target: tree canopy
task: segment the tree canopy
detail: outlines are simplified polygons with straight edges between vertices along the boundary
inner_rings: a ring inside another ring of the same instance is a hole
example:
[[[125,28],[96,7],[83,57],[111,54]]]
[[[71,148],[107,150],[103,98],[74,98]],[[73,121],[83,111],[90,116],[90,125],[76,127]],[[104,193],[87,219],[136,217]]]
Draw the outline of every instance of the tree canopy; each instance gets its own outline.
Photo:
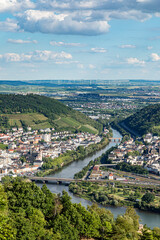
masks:
[[[113,214],[108,210],[103,208],[99,208],[95,203],[87,209],[80,204],[72,203],[70,198],[67,192],[63,191],[61,195],[52,194],[44,184],[41,189],[34,183],[30,182],[18,177],[16,178],[8,178],[3,180],[3,185],[0,185],[0,239],[5,240],[72,240],[89,239],[91,238],[99,240],[116,240],[120,239],[125,240],[135,240],[146,239],[148,232],[150,232],[154,240],[159,239],[160,233],[160,229],[158,228],[153,229],[153,231],[146,228],[143,229],[144,234],[138,234],[139,224],[139,218],[136,214],[134,209],[130,207],[127,209],[125,214],[114,219]]]

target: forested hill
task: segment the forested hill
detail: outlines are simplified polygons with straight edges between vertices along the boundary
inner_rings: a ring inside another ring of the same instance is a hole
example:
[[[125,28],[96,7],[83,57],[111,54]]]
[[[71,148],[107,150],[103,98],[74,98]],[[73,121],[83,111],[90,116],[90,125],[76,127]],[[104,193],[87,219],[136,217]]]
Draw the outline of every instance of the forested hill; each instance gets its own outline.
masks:
[[[53,119],[56,118],[56,115],[63,114],[67,114],[73,111],[71,108],[65,106],[65,105],[58,101],[44,96],[30,94],[26,95],[4,94],[6,95],[2,94],[0,96],[0,113],[9,113],[7,114],[14,113],[22,113],[37,112],[45,114],[48,118],[49,117]]]
[[[0,128],[6,128],[15,126],[20,127],[30,126],[36,129],[42,128],[53,127],[56,129],[61,131],[66,130],[79,130],[93,132],[97,133],[97,128],[99,131],[103,128],[101,124],[89,118],[83,114],[74,110],[71,108],[66,106],[62,103],[54,99],[48,97],[37,95],[30,94],[26,95],[0,94],[0,115],[1,113],[0,122]]]
[[[124,122],[125,125],[138,133],[142,135],[147,133],[150,132],[155,133],[160,135],[160,104],[153,104],[155,105],[150,105],[140,110],[136,113],[125,119]]]
[[[120,215],[115,219],[110,211],[104,208],[98,208],[97,205],[89,206],[87,210],[80,204],[72,203],[68,194],[64,190],[61,196],[53,194],[47,188],[44,184],[41,189],[34,183],[25,181],[21,178],[9,178],[8,176],[2,179],[3,185],[0,184],[0,239],[3,240],[80,240],[84,239],[103,240],[144,240],[151,239],[156,240],[160,239],[160,230],[158,227],[151,230],[144,225],[143,229],[139,232],[139,218],[133,208],[129,207],[124,215],[120,216]]]

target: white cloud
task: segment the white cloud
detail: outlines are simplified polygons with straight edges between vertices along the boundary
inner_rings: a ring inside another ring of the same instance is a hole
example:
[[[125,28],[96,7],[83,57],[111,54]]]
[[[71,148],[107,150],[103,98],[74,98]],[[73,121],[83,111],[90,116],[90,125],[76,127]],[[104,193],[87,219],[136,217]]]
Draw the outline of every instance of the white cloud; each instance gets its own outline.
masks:
[[[7,41],[8,43],[19,44],[28,44],[32,43],[37,44],[37,40],[29,40],[15,39],[8,39]]]
[[[23,9],[34,8],[35,6],[35,4],[29,0],[0,0],[0,12],[4,12],[8,11],[15,12],[19,11]]]
[[[7,31],[17,31],[21,29],[21,31],[46,33],[57,34],[85,35],[97,35],[104,34],[108,32],[110,27],[108,21],[112,19],[133,19],[135,20],[144,21],[152,17],[153,14],[158,17],[160,16],[160,7],[159,0],[89,0],[36,0],[0,0],[0,12],[10,11],[13,15],[11,19],[12,23],[7,20],[3,22],[0,22],[0,30]],[[12,29],[11,24],[13,25],[14,20],[14,25]]]
[[[128,64],[134,64],[132,65],[136,64],[134,65],[139,65],[143,66],[145,63],[145,61],[137,59],[138,58],[128,58],[127,61]]]
[[[13,19],[7,18],[5,21],[1,22],[0,23],[0,31],[4,31],[15,32],[19,30],[19,28],[17,24],[17,21]]]
[[[120,48],[137,48],[135,47],[137,46],[128,44],[126,45],[121,45]]]
[[[98,1],[100,0],[87,0],[89,1],[83,0],[78,1],[76,0],[64,0],[60,1],[56,0],[49,0],[47,1],[42,1],[38,8],[53,10],[53,11],[57,10],[58,12],[65,11],[72,13],[77,11],[77,15],[81,15],[85,13],[88,14],[88,19],[97,20],[103,20],[115,18],[122,19],[136,19],[142,21],[143,21],[151,17],[150,11],[151,12],[155,13],[155,9],[154,5],[158,6],[159,2],[158,1],[160,0],[154,0],[155,4],[142,1],[141,2],[137,2],[136,0],[104,0]]]
[[[48,51],[46,50],[42,51],[36,50],[36,51],[26,54],[22,53],[24,54],[10,53],[6,53],[2,55],[0,55],[0,59],[5,61],[8,62],[15,62],[32,61],[46,61],[50,60],[65,59],[72,59],[72,54],[61,51],[63,52],[57,53],[52,51]]]
[[[130,9],[127,11],[122,9],[120,10],[116,10],[109,12],[108,17],[111,19],[129,19],[141,21],[143,22],[143,21],[147,20],[153,16],[149,13],[144,12],[140,10]]]
[[[155,14],[156,17],[160,17],[160,13],[158,12],[156,13]]]
[[[77,67],[80,69],[84,69],[84,65],[79,63],[78,65],[77,63]]]
[[[102,48],[91,48],[91,52],[98,53],[106,53],[108,51],[106,49]]]
[[[100,0],[102,1],[96,0],[60,0],[62,1],[56,0],[49,0],[43,1],[45,0],[39,0],[37,6],[42,9],[44,9],[43,8],[60,11],[60,10],[73,11],[78,9],[79,11],[86,10],[104,10],[108,12],[113,11],[125,11],[127,12],[131,10],[137,10],[146,13],[148,9],[148,12],[157,12],[157,11],[159,7],[159,0]]]
[[[66,65],[71,64],[78,63],[78,61],[56,61],[55,63],[60,65],[64,64],[68,64]]]
[[[156,53],[152,53],[151,56],[152,61],[159,61],[160,59],[160,55],[159,55]]]
[[[78,47],[82,45],[83,44],[77,43],[70,43],[60,42],[52,41],[51,40],[50,45],[55,46],[65,46]]]
[[[0,55],[0,58],[5,60],[7,62],[17,62],[29,60],[31,59],[31,55],[20,54],[22,55],[15,53],[5,53],[4,55]]]
[[[136,0],[137,2],[142,3],[146,3],[152,1],[150,0]]]
[[[154,48],[152,46],[148,46],[147,49],[150,50]]]
[[[18,14],[17,17],[19,22],[18,24],[21,29],[25,31],[32,32],[37,32],[48,33],[57,34],[88,35],[97,35],[106,33],[109,29],[109,24],[105,21],[86,21],[88,20],[84,18],[81,20],[75,18],[77,17],[72,14],[65,13],[60,14],[47,11],[31,10],[27,10],[22,14]]]
[[[89,64],[89,68],[91,69],[95,69],[96,68],[93,64]]]

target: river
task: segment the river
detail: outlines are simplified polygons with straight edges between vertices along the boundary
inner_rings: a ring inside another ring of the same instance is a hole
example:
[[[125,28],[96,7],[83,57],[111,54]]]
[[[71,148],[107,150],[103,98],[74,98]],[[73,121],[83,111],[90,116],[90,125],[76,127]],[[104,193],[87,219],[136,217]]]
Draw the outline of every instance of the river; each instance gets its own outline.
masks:
[[[80,160],[73,162],[69,165],[60,170],[60,171],[50,175],[51,177],[68,178],[73,178],[75,173],[79,172],[79,171],[91,161],[100,156],[108,150],[108,149],[117,144],[117,142],[110,142],[105,148],[97,152],[91,156],[87,157],[83,160]],[[140,222],[143,224],[147,224],[150,228],[156,227],[160,227],[160,214],[159,214],[137,210],[136,211],[139,216],[141,220]],[[82,205],[86,207],[91,204],[93,203],[82,198],[78,197],[74,195],[68,190],[68,186],[52,184],[47,184],[47,186],[50,190],[52,192],[57,194],[62,192],[64,189],[71,196],[72,200],[72,202],[77,203],[81,202]],[[107,209],[111,211],[114,215],[116,218],[119,214],[121,215],[125,213],[126,208],[124,207],[118,207],[108,206]],[[122,137],[119,132],[113,129],[113,138],[118,138]],[[36,184],[41,187],[43,185],[41,184]]]

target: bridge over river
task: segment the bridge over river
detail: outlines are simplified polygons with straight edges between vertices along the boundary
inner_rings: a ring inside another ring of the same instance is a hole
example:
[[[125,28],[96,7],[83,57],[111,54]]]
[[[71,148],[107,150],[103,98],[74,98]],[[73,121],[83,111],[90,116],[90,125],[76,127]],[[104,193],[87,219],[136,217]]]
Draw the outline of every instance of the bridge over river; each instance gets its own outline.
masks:
[[[120,142],[122,138],[116,137],[111,137],[113,138],[109,138],[109,140],[116,142]]]
[[[67,178],[51,177],[52,176],[48,177],[39,177],[31,176],[28,178],[32,181],[38,182],[49,183],[49,182],[52,183],[64,183],[79,182],[84,181],[97,182],[101,182],[105,180],[103,179],[94,179],[96,180],[90,179],[85,180],[83,179],[79,179]],[[101,165],[97,165],[100,166],[113,167],[117,165],[118,164],[99,164]]]
[[[93,180],[91,179],[86,180],[78,179],[64,178],[48,177],[30,177],[28,178],[32,181],[46,183],[57,183],[57,184],[61,183],[65,183],[78,182],[86,181],[91,182],[103,182],[107,180],[105,179],[106,180],[102,179]]]

